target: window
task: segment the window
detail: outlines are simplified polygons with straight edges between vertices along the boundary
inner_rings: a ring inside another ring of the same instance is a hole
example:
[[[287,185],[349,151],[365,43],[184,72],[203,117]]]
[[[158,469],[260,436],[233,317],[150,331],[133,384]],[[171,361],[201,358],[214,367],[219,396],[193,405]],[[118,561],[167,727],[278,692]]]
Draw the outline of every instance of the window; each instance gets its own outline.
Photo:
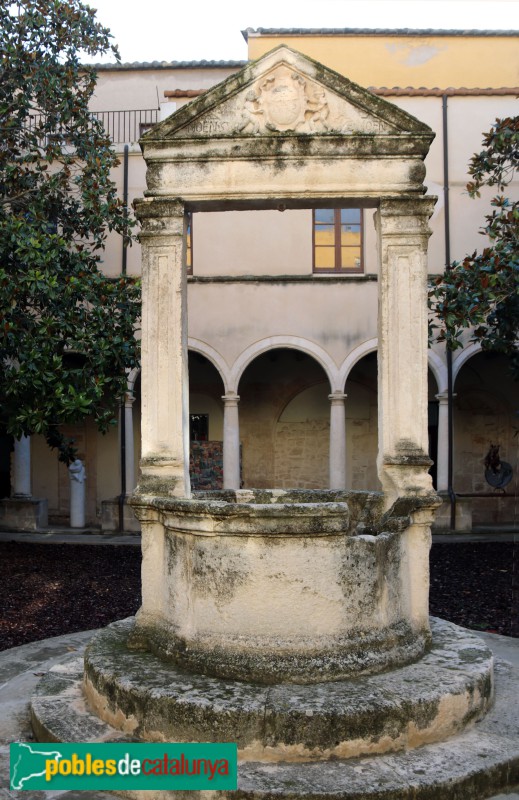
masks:
[[[209,414],[190,414],[190,441],[208,441],[209,437]]]
[[[193,221],[192,212],[186,212],[186,261],[187,273],[188,275],[193,274],[193,252],[192,243],[193,225]]]
[[[358,207],[349,209],[315,209],[313,213],[313,273],[359,273],[363,272],[362,249],[362,211]]]

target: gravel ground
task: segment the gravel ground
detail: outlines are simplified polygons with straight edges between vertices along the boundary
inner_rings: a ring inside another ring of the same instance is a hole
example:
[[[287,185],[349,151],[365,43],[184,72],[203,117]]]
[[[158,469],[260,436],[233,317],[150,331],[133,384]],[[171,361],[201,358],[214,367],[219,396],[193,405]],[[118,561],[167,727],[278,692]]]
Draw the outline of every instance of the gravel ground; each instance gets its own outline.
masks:
[[[2,542],[0,546],[0,650],[61,634],[105,626],[112,621],[134,614],[140,603],[140,551],[138,547],[120,546]],[[519,637],[519,544],[497,543],[450,543],[433,545],[431,556],[431,613],[470,628]]]

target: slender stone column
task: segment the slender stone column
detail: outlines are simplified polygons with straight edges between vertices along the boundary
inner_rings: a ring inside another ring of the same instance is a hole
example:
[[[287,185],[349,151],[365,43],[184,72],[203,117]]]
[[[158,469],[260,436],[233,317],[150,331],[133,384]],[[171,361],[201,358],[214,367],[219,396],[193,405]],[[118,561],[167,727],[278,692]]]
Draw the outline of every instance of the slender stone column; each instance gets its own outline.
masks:
[[[136,203],[136,212],[142,226],[140,237],[142,245],[142,389],[142,434],[141,477],[138,492],[145,495],[190,497],[189,466],[189,431],[187,331],[187,286],[185,262],[185,221],[184,208],[181,202],[158,198],[141,200]]]
[[[224,403],[223,444],[223,485],[224,489],[240,489],[240,443],[238,403],[240,398],[237,394],[231,393],[221,397]]]
[[[70,526],[73,528],[84,528],[86,516],[85,510],[86,500],[86,474],[84,464],[80,459],[76,459],[69,467],[70,489]]]
[[[448,459],[449,455],[448,442],[448,392],[435,395],[439,405],[438,413],[437,468],[437,491],[444,491],[448,489]]]
[[[335,390],[328,398],[331,402],[330,411],[330,437],[329,460],[329,485],[330,489],[334,489],[341,490],[346,488],[346,424],[345,401],[347,395]]]
[[[133,404],[135,401],[135,396],[130,392],[126,392],[124,400],[125,428],[125,462],[126,484],[126,495],[132,494],[135,488],[134,450],[133,410]]]
[[[431,462],[428,453],[427,406],[428,402],[427,361],[427,244],[430,233],[428,222],[436,199],[428,197],[414,197],[395,200],[382,200],[375,218],[378,237],[380,265],[379,283],[378,356],[379,434],[378,470],[388,506],[398,497],[403,495],[430,492],[433,486],[428,472]]]
[[[13,491],[12,493],[14,497],[32,497],[31,486],[31,462],[30,437],[21,435],[20,439],[14,441],[14,471]]]

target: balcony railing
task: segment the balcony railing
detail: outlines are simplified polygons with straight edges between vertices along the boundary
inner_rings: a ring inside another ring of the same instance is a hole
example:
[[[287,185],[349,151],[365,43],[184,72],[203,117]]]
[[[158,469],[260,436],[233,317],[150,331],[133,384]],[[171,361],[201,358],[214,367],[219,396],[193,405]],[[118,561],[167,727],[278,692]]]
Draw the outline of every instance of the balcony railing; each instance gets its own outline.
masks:
[[[139,140],[141,136],[155,124],[159,121],[159,109],[141,109],[139,110],[107,111],[93,112],[93,116],[102,122],[106,132],[114,144],[135,142]]]
[[[105,131],[114,144],[137,142],[143,134],[159,121],[159,109],[138,109],[136,110],[106,111],[92,112],[92,117],[101,121]],[[37,128],[41,119],[41,115],[31,115],[28,119],[28,127],[32,129]],[[52,135],[60,136],[60,132],[57,130]]]

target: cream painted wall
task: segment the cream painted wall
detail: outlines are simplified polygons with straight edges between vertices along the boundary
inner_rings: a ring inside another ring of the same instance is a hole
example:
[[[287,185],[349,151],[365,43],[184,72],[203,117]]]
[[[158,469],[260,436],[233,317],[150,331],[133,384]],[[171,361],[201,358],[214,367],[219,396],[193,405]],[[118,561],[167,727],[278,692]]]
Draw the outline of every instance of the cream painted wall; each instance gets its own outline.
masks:
[[[96,91],[91,103],[91,108],[95,111],[141,109],[157,109],[160,103],[165,102],[164,90],[206,90],[238,70],[233,68],[151,68],[123,70],[125,69],[99,69]]]
[[[118,434],[118,428],[113,426],[106,435],[97,434],[98,438],[97,447],[97,512],[100,513],[101,501],[106,498],[115,497],[120,494],[121,490],[120,465],[120,438]]]
[[[224,275],[257,275],[312,274],[312,235],[311,210],[281,212],[276,211],[200,213],[194,216],[194,274],[199,276]],[[513,113],[514,100],[507,97],[451,97],[448,101],[449,127],[449,153],[451,224],[451,256],[456,259],[484,244],[478,233],[488,209],[492,191],[483,192],[481,201],[471,201],[466,193],[467,167],[471,154],[480,148],[483,131],[488,128],[495,117]],[[441,272],[445,261],[442,133],[441,128],[441,98],[433,97],[390,98],[396,104],[432,126],[438,132],[427,160],[426,184],[430,193],[439,198],[431,223],[433,233],[429,245],[429,272]],[[129,202],[141,196],[145,186],[145,165],[139,151],[132,145],[129,161]],[[377,273],[376,239],[372,219],[373,211],[364,210],[365,258],[365,273]],[[109,238],[102,266],[108,274],[117,275],[121,270],[122,240],[114,233]],[[127,269],[129,274],[140,274],[140,245],[136,242],[127,251]],[[118,188],[122,195],[123,170],[121,166],[113,172]]]
[[[340,281],[312,283],[260,283],[190,284],[188,288],[189,335],[211,344],[224,358],[230,366],[246,348],[267,337],[279,335],[298,336],[321,345],[339,366],[352,348],[376,335],[377,305],[377,285],[376,281],[360,282],[346,278]]]
[[[519,75],[519,53],[516,36],[397,36],[356,35],[352,36],[286,35],[249,35],[248,48],[250,60],[256,59],[283,43],[309,56],[362,85],[382,87],[407,86],[446,87],[450,86],[485,87],[517,86]]]
[[[312,272],[312,212],[305,210],[288,210],[282,213],[278,211],[251,211],[200,213],[194,215],[193,229],[194,255],[194,275],[265,275],[308,274]]]

